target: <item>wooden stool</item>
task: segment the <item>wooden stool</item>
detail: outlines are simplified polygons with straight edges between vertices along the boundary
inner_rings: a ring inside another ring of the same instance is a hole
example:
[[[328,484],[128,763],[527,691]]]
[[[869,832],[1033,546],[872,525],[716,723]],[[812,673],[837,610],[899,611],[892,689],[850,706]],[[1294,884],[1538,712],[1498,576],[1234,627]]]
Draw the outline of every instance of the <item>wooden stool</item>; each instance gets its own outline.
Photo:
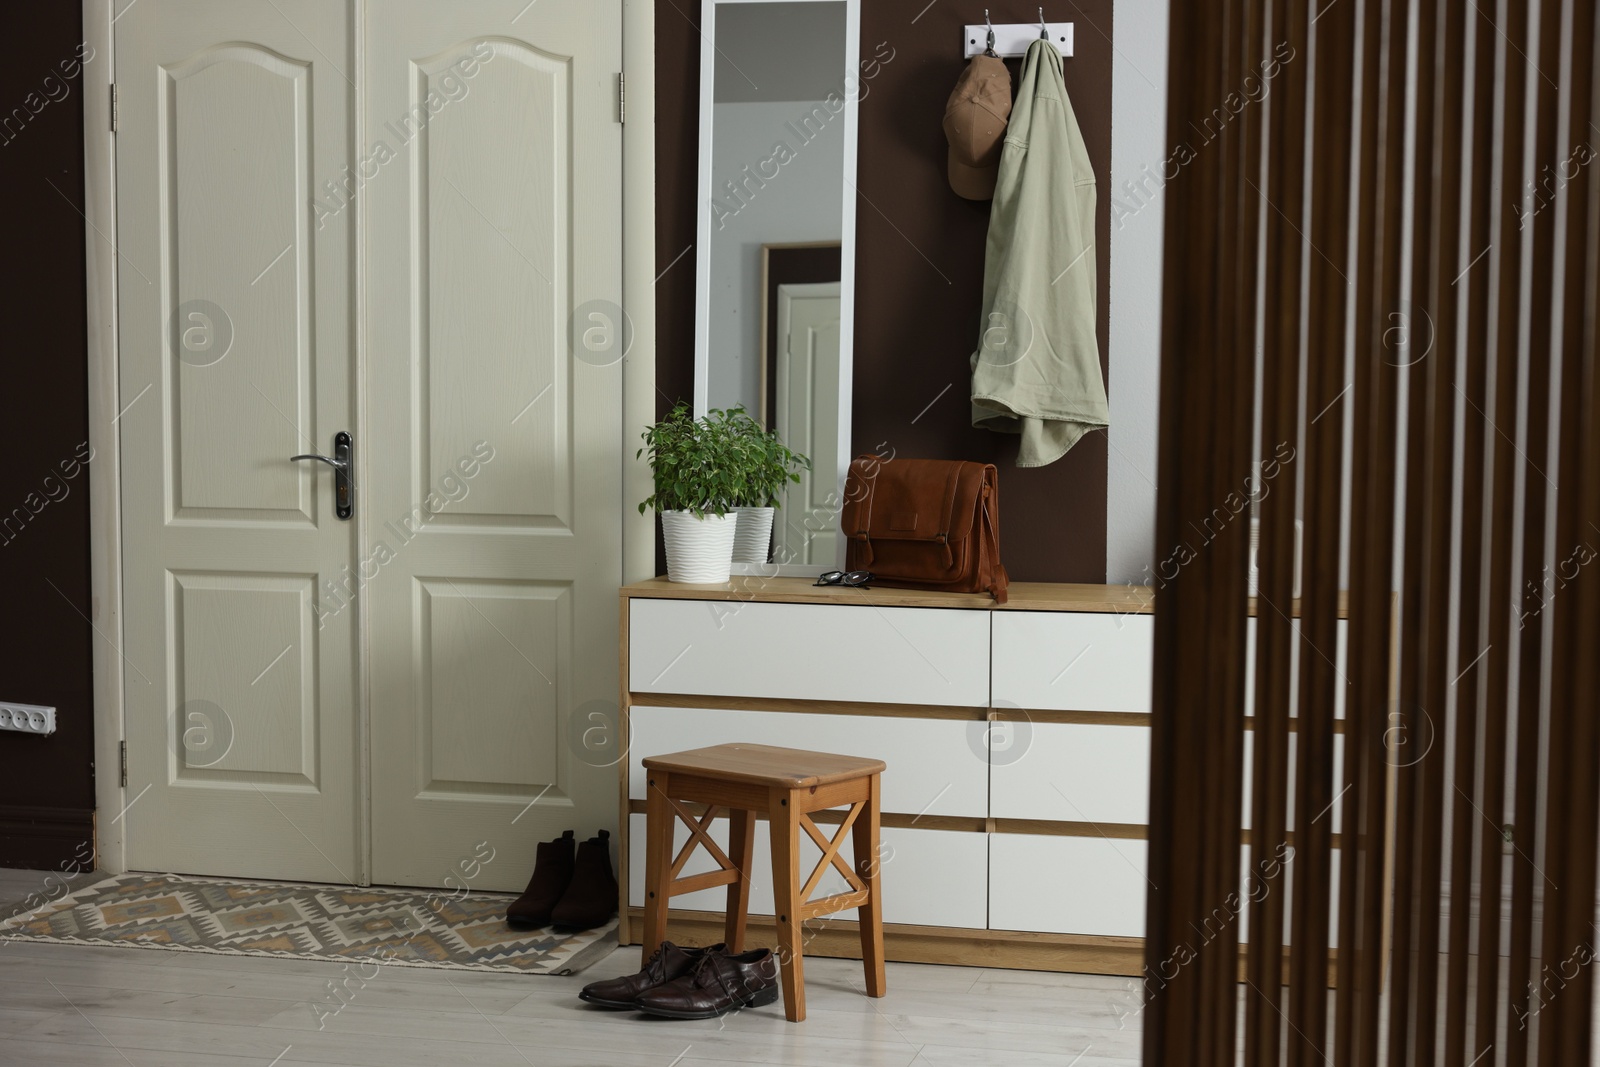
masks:
[[[646,891],[642,956],[648,958],[664,939],[671,896],[727,884],[725,940],[732,954],[744,950],[756,814],[766,814],[770,823],[779,958],[786,1018],[794,1023],[805,1019],[801,930],[806,919],[857,908],[868,996],[881,998],[886,992],[878,850],[880,823],[880,775],[886,765],[880,760],[752,744],[727,744],[643,759],[647,774]],[[838,869],[852,889],[844,893],[810,902],[809,897],[829,867]],[[831,840],[816,827],[809,813],[847,804],[851,807]],[[802,883],[798,860],[802,831],[822,850],[821,862]],[[721,869],[683,877],[678,876],[698,845],[704,847]],[[708,835],[712,821],[723,807],[730,815],[729,851],[725,853]],[[688,825],[692,836],[674,858],[672,844],[677,817]],[[838,854],[847,834],[853,833],[854,871]],[[683,803],[707,804],[705,815],[696,817]]]

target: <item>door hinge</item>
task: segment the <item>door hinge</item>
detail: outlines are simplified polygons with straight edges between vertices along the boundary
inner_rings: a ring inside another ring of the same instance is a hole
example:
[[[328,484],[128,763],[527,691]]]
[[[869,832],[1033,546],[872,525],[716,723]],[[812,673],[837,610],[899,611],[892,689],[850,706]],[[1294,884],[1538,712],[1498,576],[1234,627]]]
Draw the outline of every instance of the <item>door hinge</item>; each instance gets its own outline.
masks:
[[[127,743],[125,740],[120,742],[119,750],[120,766],[120,785],[126,787],[128,783],[128,764]]]
[[[619,72],[617,76],[617,122],[626,124],[626,96],[625,73]]]
[[[117,85],[113,83],[109,86],[110,98],[110,124],[111,132],[117,132],[118,124],[118,98]]]

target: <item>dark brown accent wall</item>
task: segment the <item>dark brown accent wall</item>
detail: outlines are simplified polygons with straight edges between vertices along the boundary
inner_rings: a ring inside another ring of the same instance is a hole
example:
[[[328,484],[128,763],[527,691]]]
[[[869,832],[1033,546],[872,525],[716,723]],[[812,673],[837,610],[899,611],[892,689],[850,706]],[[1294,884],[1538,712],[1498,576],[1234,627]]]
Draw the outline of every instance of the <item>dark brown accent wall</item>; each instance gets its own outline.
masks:
[[[853,431],[855,452],[893,449],[898,456],[995,462],[1001,469],[1003,558],[1014,580],[1099,583],[1105,578],[1107,447],[1105,433],[1091,433],[1060,461],[1040,469],[1016,468],[1016,438],[970,428],[968,360],[978,338],[988,204],[964,201],[950,191],[944,175],[946,144],[940,123],[946,100],[965,63],[960,54],[962,25],[982,19],[982,7],[911,0],[862,0],[861,55],[885,57],[860,100]],[[657,285],[659,407],[692,395],[699,56],[698,0],[657,0],[657,257],[662,276]],[[1108,390],[1115,387],[1107,362],[1112,51],[1112,0],[1058,1],[1045,16],[1075,22],[1076,54],[1066,59],[1064,77],[1099,183],[1097,233],[1098,331]],[[992,0],[988,8],[995,23],[1034,21],[1038,5]]]
[[[84,854],[93,829],[92,647],[87,466],[82,465],[88,434],[85,320],[82,75],[69,76],[83,37],[78,3],[12,5],[0,67],[0,193],[7,205],[6,252],[0,267],[5,354],[0,363],[0,583],[6,609],[0,615],[0,701],[53,705],[57,710],[57,733],[45,738],[0,731],[0,866],[55,869]]]

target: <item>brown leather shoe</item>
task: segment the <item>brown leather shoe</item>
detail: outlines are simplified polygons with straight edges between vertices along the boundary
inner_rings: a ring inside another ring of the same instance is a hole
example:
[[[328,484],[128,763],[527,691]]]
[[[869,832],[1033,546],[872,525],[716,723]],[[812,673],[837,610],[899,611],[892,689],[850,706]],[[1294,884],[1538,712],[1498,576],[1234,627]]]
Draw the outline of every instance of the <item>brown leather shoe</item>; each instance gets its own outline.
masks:
[[[559,931],[581,931],[605,925],[617,912],[619,888],[612,870],[608,831],[600,830],[596,836],[578,844],[572,878],[564,893],[551,912],[550,920]]]
[[[704,955],[711,953],[723,954],[726,946],[720,943],[705,949],[680,947],[669,941],[664,941],[637,974],[591,983],[579,992],[580,999],[604,1008],[633,1010],[640,994],[678,978],[690,971]]]
[[[537,844],[535,869],[523,894],[507,908],[507,923],[516,929],[550,926],[552,911],[565,894],[573,878],[575,841],[573,831],[568,830],[557,840]]]
[[[737,955],[708,952],[682,977],[641,993],[636,1002],[637,1009],[650,1014],[675,1019],[707,1019],[746,1007],[757,1007],[773,1003],[779,996],[777,959],[770,949],[756,949]]]

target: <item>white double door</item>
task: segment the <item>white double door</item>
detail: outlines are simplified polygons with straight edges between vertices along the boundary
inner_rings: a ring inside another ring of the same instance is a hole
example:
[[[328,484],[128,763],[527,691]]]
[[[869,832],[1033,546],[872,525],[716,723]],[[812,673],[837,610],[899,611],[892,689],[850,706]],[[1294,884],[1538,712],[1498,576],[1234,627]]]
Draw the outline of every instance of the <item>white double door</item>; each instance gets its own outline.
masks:
[[[622,36],[620,0],[511,1],[145,0],[124,7],[114,26],[120,123],[116,136],[127,776],[125,820],[126,862],[134,869],[316,881],[521,889],[537,842],[570,827],[586,834],[616,822],[616,786],[603,732],[615,703],[621,536],[621,362],[574,358],[572,318],[590,301],[621,304],[621,129],[615,111]],[[334,468],[295,454],[333,455],[338,433],[352,437],[351,518],[340,518]]]

